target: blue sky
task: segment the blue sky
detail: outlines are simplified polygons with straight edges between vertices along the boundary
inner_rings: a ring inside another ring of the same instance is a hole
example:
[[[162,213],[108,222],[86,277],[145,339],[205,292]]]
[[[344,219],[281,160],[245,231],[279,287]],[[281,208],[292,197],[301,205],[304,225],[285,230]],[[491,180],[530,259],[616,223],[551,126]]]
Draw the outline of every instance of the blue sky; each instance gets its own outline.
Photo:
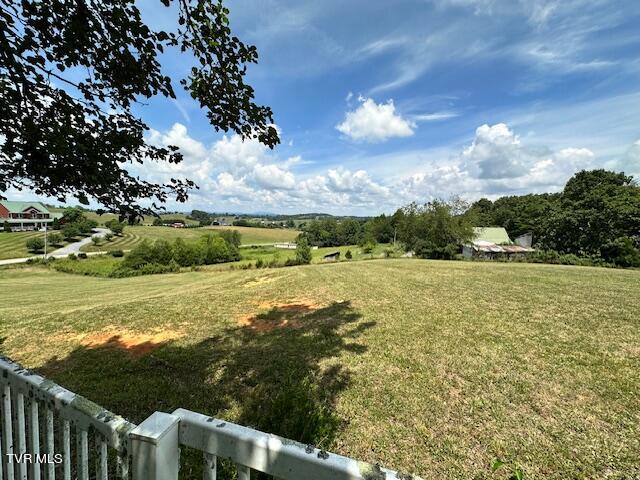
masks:
[[[158,99],[137,110],[151,128],[150,142],[178,144],[186,157],[182,166],[145,165],[138,174],[157,181],[179,174],[193,179],[201,186],[187,205],[168,205],[181,210],[298,212],[319,211],[337,214],[375,214],[392,211],[405,203],[459,195],[466,199],[558,190],[576,170],[603,167],[640,175],[640,2],[629,0],[505,0],[337,1],[229,0],[232,31],[244,41],[257,46],[261,61],[249,69],[249,83],[255,87],[258,102],[272,106],[283,143],[271,152],[256,143],[213,131],[199,107],[181,91],[177,101]],[[139,5],[151,26],[172,28],[175,13],[155,0],[146,0]],[[166,72],[178,78],[185,75],[191,63],[171,51],[162,58]]]

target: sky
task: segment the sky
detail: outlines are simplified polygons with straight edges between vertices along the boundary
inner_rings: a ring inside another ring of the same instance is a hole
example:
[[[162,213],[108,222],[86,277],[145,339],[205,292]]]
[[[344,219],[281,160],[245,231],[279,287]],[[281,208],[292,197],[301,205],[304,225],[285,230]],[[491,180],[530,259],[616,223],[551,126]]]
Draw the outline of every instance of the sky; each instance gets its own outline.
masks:
[[[177,100],[158,98],[135,110],[149,126],[148,141],[179,146],[186,160],[178,166],[148,163],[134,171],[143,178],[159,182],[178,175],[194,180],[200,187],[186,204],[168,203],[169,210],[293,213],[320,212],[343,215],[370,215],[392,212],[404,204],[458,196],[471,201],[483,197],[559,191],[572,174],[582,169],[607,168],[640,176],[640,2],[633,0],[362,0],[228,0],[233,34],[258,48],[259,64],[249,66],[247,81],[255,88],[257,102],[271,106],[282,143],[271,151],[255,141],[243,141],[237,135],[214,132],[204,113],[176,82],[189,71],[190,61],[172,51],[162,57],[164,71],[175,79]],[[176,22],[175,11],[154,0],[144,0],[138,4],[151,27],[172,29]]]

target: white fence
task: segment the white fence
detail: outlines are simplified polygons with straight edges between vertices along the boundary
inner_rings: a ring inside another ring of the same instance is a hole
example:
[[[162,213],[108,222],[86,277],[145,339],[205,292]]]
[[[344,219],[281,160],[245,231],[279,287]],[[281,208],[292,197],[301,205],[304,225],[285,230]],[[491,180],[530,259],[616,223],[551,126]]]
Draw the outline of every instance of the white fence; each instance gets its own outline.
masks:
[[[250,480],[252,471],[264,473],[283,480],[406,480],[419,478],[389,470],[221,420],[180,408],[171,414],[157,411],[137,426],[7,359],[0,359],[0,386],[3,392],[1,408],[1,447],[0,480],[54,479],[56,478],[86,480],[92,479],[127,478],[131,467],[133,480],[178,480],[180,467],[180,446],[202,451],[203,475],[205,480],[216,480],[217,458],[229,459],[236,464],[238,480]],[[89,468],[95,464],[95,473]]]

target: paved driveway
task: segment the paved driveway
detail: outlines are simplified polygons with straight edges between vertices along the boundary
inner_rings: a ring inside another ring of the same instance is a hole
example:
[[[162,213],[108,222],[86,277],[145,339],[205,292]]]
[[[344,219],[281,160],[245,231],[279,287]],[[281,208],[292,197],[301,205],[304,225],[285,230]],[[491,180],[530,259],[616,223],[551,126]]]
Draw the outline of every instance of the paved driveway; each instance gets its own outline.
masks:
[[[86,237],[79,241],[68,245],[62,248],[56,250],[52,253],[56,256],[66,256],[72,253],[77,254],[79,253],[82,246],[90,244],[92,242],[91,237]],[[94,231],[95,231],[94,235],[101,237],[103,237],[111,231],[107,228],[95,228]]]
[[[48,257],[63,258],[72,253],[77,255],[80,251],[81,247],[92,242],[91,237],[86,237],[79,241],[68,245],[62,248],[55,250],[47,255]],[[0,260],[0,266],[21,263],[26,263],[31,258],[41,258],[45,255],[34,255],[36,256],[29,257]],[[94,234],[103,237],[111,231],[106,228],[94,228]],[[102,254],[106,252],[91,252],[87,254],[89,255]]]

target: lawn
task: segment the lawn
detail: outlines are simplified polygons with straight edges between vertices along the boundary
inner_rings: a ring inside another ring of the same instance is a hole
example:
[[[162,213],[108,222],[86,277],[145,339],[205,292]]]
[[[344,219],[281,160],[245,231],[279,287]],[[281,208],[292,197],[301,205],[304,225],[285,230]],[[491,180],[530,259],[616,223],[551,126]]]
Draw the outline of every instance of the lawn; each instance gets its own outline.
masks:
[[[227,229],[238,230],[241,234],[242,244],[271,243],[282,241],[293,241],[300,232],[294,230],[242,227],[217,227],[195,228],[179,228],[152,226],[127,226],[124,230],[124,236],[116,237],[110,242],[102,242],[98,247],[92,244],[82,247],[83,252],[122,249],[130,249],[145,239],[152,241],[159,239],[173,241],[177,238],[182,238],[186,241],[191,240],[196,240],[207,234],[220,229]]]
[[[36,254],[29,251],[26,246],[26,242],[30,237],[41,236],[44,240],[44,232],[0,232],[0,260],[7,259],[28,257],[33,256]],[[48,249],[49,254],[62,246],[68,242],[63,242],[63,244],[53,247],[49,244]]]
[[[138,423],[155,410],[168,411],[183,407],[315,444],[353,457],[421,475],[425,479],[460,478],[507,478],[506,470],[492,475],[489,464],[497,458],[521,465],[527,478],[638,478],[640,442],[640,271],[561,266],[391,259],[261,270],[196,272],[118,279],[83,277],[32,267],[0,270],[0,288],[6,301],[0,303],[2,353]]]

